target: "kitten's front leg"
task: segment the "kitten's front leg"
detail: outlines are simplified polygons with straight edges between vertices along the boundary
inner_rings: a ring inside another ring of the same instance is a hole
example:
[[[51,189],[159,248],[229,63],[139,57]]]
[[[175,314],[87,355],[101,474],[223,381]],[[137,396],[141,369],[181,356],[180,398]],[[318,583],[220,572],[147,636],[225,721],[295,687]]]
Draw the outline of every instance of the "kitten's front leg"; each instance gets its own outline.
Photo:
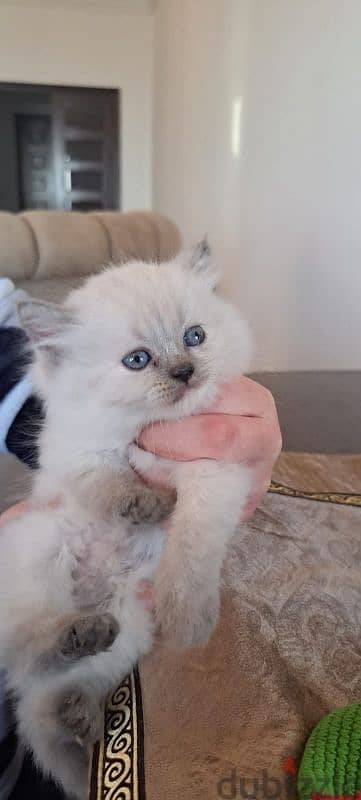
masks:
[[[74,663],[78,659],[104,652],[110,648],[119,632],[119,624],[113,614],[105,612],[104,613],[91,615],[83,617],[79,617],[75,619],[71,626],[65,628],[65,629],[59,637],[56,645],[56,649],[59,661],[66,663]]]
[[[113,614],[105,612],[104,613],[72,616],[57,619],[55,622],[51,622],[48,629],[44,628],[42,638],[41,652],[37,654],[33,661],[32,672],[36,674],[40,672],[57,671],[61,672],[68,667],[72,666],[81,659],[107,651],[113,644],[119,633],[119,624]]]
[[[179,646],[189,646],[206,642],[218,621],[220,597],[220,574],[228,543],[238,523],[241,509],[247,497],[249,482],[248,475],[244,468],[232,465],[221,465],[215,462],[205,461],[196,464],[178,465],[176,474],[178,501],[166,542],[165,550],[156,579],[156,614],[163,636]]]
[[[118,498],[118,507],[120,515],[131,520],[133,524],[148,523],[154,524],[160,522],[170,515],[174,508],[176,496],[174,491],[166,488],[157,488],[148,486],[144,484],[137,478],[132,478],[128,481],[125,481],[122,488],[122,492]]]
[[[169,488],[152,487],[142,482],[134,471],[127,467],[121,470],[105,467],[100,467],[72,478],[72,491],[76,493],[81,501],[87,508],[92,507],[97,511],[112,519],[119,517],[129,519],[133,524],[148,523],[157,523],[168,517],[174,508],[176,497],[175,492]]]

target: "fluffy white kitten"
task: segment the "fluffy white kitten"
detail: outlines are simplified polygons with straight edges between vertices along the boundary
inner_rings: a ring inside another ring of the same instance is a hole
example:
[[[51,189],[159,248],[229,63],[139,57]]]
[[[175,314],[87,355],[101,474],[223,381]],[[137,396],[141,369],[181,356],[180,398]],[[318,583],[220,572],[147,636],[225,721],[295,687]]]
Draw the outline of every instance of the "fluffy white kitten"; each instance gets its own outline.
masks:
[[[250,345],[247,327],[234,309],[214,293],[216,276],[206,242],[191,253],[184,253],[167,264],[130,263],[93,276],[60,307],[31,301],[20,306],[21,319],[35,346],[34,385],[46,402],[46,420],[40,441],[41,467],[35,480],[34,499],[45,507],[7,524],[0,536],[0,664],[8,670],[8,686],[16,698],[18,725],[25,746],[31,748],[40,767],[53,776],[72,797],[86,798],[87,748],[102,734],[102,705],[106,696],[152,644],[155,622],[135,592],[140,579],[155,579],[156,621],[164,635],[177,644],[189,645],[206,640],[218,619],[220,572],[228,541],[235,529],[249,486],[244,468],[208,461],[177,463],[157,458],[135,446],[138,432],[153,421],[181,418],[208,408],[220,384],[241,373],[247,366]],[[158,522],[172,511],[170,526],[165,536]],[[47,510],[45,502],[58,496],[63,499],[57,509]],[[171,488],[157,489],[150,484],[154,479]],[[143,475],[151,482],[146,485],[138,476]]]

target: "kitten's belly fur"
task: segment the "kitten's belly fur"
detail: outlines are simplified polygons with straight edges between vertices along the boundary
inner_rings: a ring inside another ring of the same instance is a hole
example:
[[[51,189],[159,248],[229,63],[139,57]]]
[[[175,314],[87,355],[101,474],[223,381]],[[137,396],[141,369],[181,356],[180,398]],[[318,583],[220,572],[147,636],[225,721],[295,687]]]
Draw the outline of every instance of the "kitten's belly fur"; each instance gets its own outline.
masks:
[[[92,658],[92,669],[99,663],[100,672],[104,671],[104,659],[109,661],[108,670],[114,671],[115,683],[152,644],[153,625],[150,612],[144,609],[136,593],[138,582],[143,579],[151,579],[157,568],[163,542],[163,534],[157,526],[132,526],[122,521],[111,524],[102,520],[89,519],[84,512],[79,516],[70,505],[61,507],[58,511],[35,511],[7,524],[2,532],[2,557],[0,567],[0,665],[8,669],[10,685],[17,690],[26,679],[29,663],[27,659],[17,659],[17,654],[28,631],[39,631],[37,643],[40,647],[42,623],[75,612],[91,613],[105,611],[111,612],[119,622],[120,632],[110,650]],[[76,677],[77,666],[71,669]]]

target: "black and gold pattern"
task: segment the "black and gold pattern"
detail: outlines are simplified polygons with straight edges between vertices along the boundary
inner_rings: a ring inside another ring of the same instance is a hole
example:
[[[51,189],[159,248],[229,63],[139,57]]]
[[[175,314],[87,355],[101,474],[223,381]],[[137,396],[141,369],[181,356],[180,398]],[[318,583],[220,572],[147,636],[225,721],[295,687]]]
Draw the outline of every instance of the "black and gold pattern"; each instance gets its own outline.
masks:
[[[272,481],[269,492],[291,497],[330,503],[353,506],[361,506],[361,494],[355,494],[335,492],[306,492],[292,488],[276,482]]]
[[[138,670],[135,668],[130,675],[126,677],[113,694],[108,699],[105,715],[105,732],[103,741],[97,744],[94,750],[91,766],[90,783],[90,800],[145,800],[144,776],[143,737],[143,726],[140,684]]]

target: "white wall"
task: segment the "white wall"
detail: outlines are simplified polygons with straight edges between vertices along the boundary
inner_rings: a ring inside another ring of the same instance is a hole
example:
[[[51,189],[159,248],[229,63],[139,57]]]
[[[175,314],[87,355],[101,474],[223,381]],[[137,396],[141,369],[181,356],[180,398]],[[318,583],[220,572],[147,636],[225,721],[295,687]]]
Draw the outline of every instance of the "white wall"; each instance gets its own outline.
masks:
[[[151,126],[152,104],[153,18],[147,13],[127,14],[119,13],[110,6],[107,10],[105,0],[86,9],[61,1],[51,4],[38,4],[29,1],[9,4],[0,2],[0,81],[88,86],[121,89],[122,94],[121,133],[122,180],[122,209],[151,207]]]
[[[361,0],[170,0],[159,0],[155,23],[154,167],[154,207],[171,215],[180,225],[188,241],[208,232],[225,267],[225,290],[245,312],[254,327],[258,353],[253,366],[258,369],[360,369],[361,363]]]

